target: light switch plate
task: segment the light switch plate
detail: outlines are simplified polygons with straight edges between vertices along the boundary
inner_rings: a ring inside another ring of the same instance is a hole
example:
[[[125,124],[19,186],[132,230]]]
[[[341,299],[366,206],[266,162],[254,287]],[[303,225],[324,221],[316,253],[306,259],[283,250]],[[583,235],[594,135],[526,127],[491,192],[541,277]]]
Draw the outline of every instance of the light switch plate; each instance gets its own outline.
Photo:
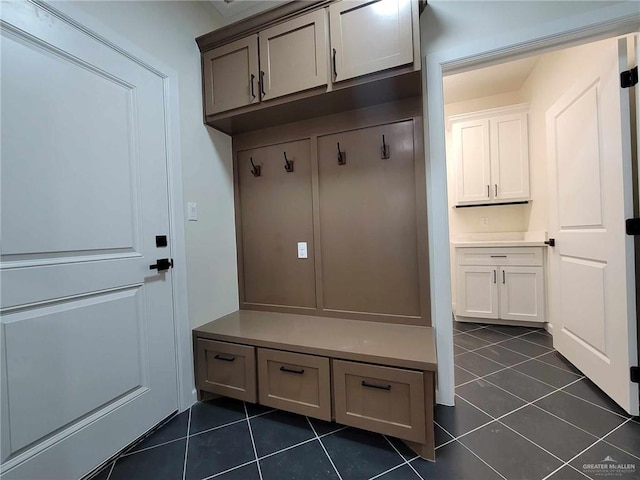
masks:
[[[308,258],[307,243],[308,242],[298,242],[297,246],[298,252],[298,258],[300,259],[304,259]]]
[[[187,204],[187,208],[188,220],[191,221],[198,221],[197,203],[193,202],[188,202]]]

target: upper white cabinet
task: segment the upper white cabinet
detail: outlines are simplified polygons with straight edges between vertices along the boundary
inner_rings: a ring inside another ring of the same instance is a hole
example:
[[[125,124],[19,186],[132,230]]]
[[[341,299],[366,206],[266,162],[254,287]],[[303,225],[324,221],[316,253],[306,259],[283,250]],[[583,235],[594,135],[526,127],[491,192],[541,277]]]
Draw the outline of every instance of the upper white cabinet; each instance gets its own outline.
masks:
[[[457,205],[501,203],[530,200],[529,173],[527,105],[519,105],[512,107],[490,110],[451,117],[453,150],[457,191]]]
[[[333,3],[329,7],[331,40],[331,56],[334,81],[340,81],[414,62],[412,6],[412,0],[365,0],[363,1],[344,1]]]
[[[221,47],[203,53],[203,74],[205,98],[205,113],[209,115],[259,102],[258,83],[259,66],[258,55],[258,35],[252,35]]]
[[[321,9],[259,32],[260,59],[262,99],[265,100],[328,84],[327,65],[327,19],[325,10]]]

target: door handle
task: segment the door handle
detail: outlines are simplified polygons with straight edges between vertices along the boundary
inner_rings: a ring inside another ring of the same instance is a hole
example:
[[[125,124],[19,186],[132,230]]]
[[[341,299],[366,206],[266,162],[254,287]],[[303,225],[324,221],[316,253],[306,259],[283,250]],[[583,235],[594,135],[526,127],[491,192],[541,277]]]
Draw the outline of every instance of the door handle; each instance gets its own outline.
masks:
[[[230,362],[232,362],[234,361],[236,357],[231,355],[227,356],[219,354],[215,354],[214,359]]]
[[[254,89],[254,85],[255,75],[253,74],[251,74],[251,78],[250,82],[251,86],[251,95],[254,100],[256,97]]]
[[[487,198],[490,198],[490,185],[487,185]]]
[[[497,282],[497,270],[494,269],[493,272],[493,283],[496,284]]]
[[[378,389],[390,391],[391,389],[391,385],[387,384],[388,385],[382,385],[372,384],[367,382],[363,380],[361,383],[361,386],[365,387]]]
[[[555,239],[553,238],[548,239],[550,240],[544,241],[544,245],[545,244],[551,247],[555,247]]]
[[[505,272],[506,271],[502,270],[502,283],[504,284],[506,283],[506,279]]]
[[[336,57],[337,52],[335,48],[333,50],[333,68],[334,78],[337,78]]]
[[[260,81],[259,79],[260,88],[262,96],[263,98],[266,94],[264,88],[264,71],[260,70]]]
[[[496,184],[494,184],[495,196],[496,198],[498,195],[498,185]]]
[[[288,368],[284,366],[280,366],[280,371],[297,374],[302,374],[304,373],[304,369],[294,369]]]
[[[151,265],[148,267],[152,270],[157,268],[158,272],[166,271],[173,267],[173,259],[164,258],[156,260],[156,264]]]

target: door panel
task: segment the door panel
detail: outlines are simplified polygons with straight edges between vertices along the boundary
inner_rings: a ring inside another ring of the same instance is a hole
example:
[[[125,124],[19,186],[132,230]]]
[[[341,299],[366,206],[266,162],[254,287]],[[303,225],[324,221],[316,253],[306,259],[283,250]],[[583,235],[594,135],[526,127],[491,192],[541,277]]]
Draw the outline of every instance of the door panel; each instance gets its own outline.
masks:
[[[492,194],[495,200],[520,200],[529,198],[529,170],[527,113],[520,113],[491,119],[491,153]]]
[[[3,242],[0,252],[2,354],[2,414],[3,426],[2,478],[49,478],[54,471],[59,478],[80,478],[178,409],[171,272],[159,274],[148,267],[159,257],[171,257],[169,248],[157,249],[154,236],[169,232],[164,78],[127,55],[76,27],[50,7],[13,1],[2,7],[1,55],[2,83],[1,193]]]
[[[638,415],[638,385],[630,382],[629,367],[637,364],[637,350],[633,238],[625,235],[625,218],[633,217],[629,109],[629,90],[620,89],[618,72],[627,68],[626,39],[602,41],[594,47],[594,54],[580,75],[581,80],[567,90],[547,112],[547,133],[549,166],[550,236],[556,238],[556,247],[550,250],[550,319],[554,326],[554,346],[586,375],[629,413]]]
[[[327,22],[325,9],[322,9],[268,29],[259,33],[261,70],[264,71],[264,91],[263,100],[273,98],[327,84],[328,80],[327,71]]]
[[[517,320],[533,322],[544,322],[544,283],[542,267],[501,267],[499,273],[499,289],[500,307],[499,318],[507,320]]]
[[[252,35],[229,44],[215,49],[203,54],[203,69],[205,97],[205,106],[206,116],[259,102],[258,35]]]
[[[460,266],[458,269],[458,290],[457,315],[482,318],[493,318],[497,320],[499,311],[497,278],[498,274],[498,267],[494,266]]]
[[[453,124],[453,143],[457,183],[457,199],[459,204],[471,202],[489,202],[491,198],[490,186],[491,182],[491,168],[489,124],[489,120],[475,120]]]
[[[405,0],[361,0],[337,2],[329,5],[331,40],[331,48],[335,50],[335,62],[334,81],[339,81],[379,71],[413,62],[413,43],[411,1]]]

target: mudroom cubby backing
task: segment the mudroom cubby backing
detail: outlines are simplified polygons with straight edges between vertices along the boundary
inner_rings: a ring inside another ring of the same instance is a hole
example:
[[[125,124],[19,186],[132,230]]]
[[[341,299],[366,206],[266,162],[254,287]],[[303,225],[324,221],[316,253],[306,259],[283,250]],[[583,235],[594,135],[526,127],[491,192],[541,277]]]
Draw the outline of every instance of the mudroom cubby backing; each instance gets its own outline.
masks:
[[[419,98],[401,101],[233,136],[240,308],[430,326],[426,225],[426,201],[422,129]]]

